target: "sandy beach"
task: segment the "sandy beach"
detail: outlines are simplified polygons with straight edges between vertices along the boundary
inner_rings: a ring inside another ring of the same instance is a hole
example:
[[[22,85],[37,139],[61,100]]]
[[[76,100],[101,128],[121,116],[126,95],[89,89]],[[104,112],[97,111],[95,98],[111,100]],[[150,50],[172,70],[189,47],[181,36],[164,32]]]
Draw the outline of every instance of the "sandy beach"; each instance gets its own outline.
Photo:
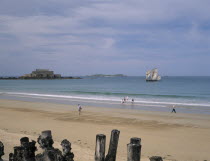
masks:
[[[31,102],[7,100],[2,99],[0,102],[0,140],[4,143],[5,149],[5,154],[3,158],[8,159],[9,152],[13,152],[13,147],[19,144],[19,139],[24,136],[27,136],[31,139],[36,140],[41,131],[46,130],[52,130],[53,138],[55,142],[54,146],[61,149],[60,142],[64,139],[68,139],[72,144],[72,150],[75,155],[75,161],[91,161],[94,159],[95,141],[96,134],[106,134],[107,143],[106,152],[108,149],[110,134],[112,129],[116,129],[120,130],[120,136],[117,155],[117,161],[127,161],[127,145],[131,137],[140,137],[142,140],[142,160],[148,160],[148,157],[156,155],[162,156],[166,160],[191,161],[197,161],[210,160],[209,150],[210,148],[210,119],[209,115],[188,114],[175,114],[164,112],[151,112],[140,110],[116,109],[97,107],[88,107],[84,106],[81,115],[78,115],[77,106],[64,105],[60,104]]]

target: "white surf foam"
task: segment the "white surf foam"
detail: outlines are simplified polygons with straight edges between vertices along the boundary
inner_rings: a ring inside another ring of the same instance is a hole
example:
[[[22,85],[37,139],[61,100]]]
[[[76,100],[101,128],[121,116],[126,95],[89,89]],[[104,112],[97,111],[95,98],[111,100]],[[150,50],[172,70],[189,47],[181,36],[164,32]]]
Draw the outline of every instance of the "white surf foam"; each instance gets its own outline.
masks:
[[[102,97],[84,96],[65,95],[47,94],[30,93],[26,93],[10,92],[1,92],[0,94],[14,95],[19,96],[26,96],[34,98],[38,98],[47,99],[51,98],[56,99],[56,98],[61,99],[71,99],[88,100],[93,102],[102,101],[106,101],[107,103],[112,102],[112,103],[117,102],[117,103],[121,101],[121,99],[117,97]],[[135,101],[135,105],[136,103],[141,104],[145,104],[149,105],[150,104],[151,106],[156,105],[160,106],[161,105],[172,105],[189,106],[199,106],[210,107],[210,104],[194,103],[176,102],[168,102],[144,100],[140,100],[136,99]]]

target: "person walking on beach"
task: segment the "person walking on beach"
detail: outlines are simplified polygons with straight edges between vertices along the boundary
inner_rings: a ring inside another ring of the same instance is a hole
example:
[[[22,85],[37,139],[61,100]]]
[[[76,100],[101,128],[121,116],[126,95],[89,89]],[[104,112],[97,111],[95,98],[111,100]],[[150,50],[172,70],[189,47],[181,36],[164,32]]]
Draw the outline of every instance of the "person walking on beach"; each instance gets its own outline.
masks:
[[[173,107],[171,114],[172,113],[174,113],[172,112],[176,113],[175,106],[174,104]]]
[[[134,98],[132,98],[132,105],[134,102]]]
[[[124,99],[122,99],[121,102],[122,105],[124,103]]]
[[[126,101],[126,97],[124,97],[124,104]]]
[[[126,97],[126,101],[128,101],[129,97],[127,95]]]
[[[81,114],[82,108],[80,104],[78,104],[78,108],[79,116]]]

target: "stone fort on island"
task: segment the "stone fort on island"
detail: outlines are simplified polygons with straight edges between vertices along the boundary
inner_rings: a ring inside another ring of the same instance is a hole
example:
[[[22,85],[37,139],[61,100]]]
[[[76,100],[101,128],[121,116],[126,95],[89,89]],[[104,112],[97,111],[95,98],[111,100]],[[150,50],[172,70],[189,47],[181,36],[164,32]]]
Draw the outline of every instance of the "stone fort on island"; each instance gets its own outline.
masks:
[[[33,73],[23,75],[22,78],[50,78],[48,79],[53,78],[61,78],[61,74],[54,74],[54,71],[51,71],[47,69],[37,69],[34,71],[31,72]]]

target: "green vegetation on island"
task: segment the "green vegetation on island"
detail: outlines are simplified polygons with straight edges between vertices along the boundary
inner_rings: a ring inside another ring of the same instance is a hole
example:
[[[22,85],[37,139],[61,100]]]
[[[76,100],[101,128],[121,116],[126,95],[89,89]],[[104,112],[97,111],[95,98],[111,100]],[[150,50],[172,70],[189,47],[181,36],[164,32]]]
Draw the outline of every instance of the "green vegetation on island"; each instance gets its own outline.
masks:
[[[126,75],[120,74],[113,74],[115,75],[107,74],[109,75],[105,74],[95,74],[93,75],[88,75],[88,77],[126,77]]]

